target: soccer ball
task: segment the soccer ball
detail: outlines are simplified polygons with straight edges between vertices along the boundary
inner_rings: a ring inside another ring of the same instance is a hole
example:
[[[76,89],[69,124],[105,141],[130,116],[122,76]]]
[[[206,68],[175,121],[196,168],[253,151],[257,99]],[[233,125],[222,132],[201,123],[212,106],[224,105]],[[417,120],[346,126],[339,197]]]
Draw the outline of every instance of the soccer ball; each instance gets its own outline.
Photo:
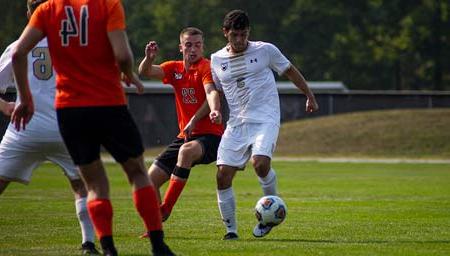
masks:
[[[256,204],[255,209],[255,213],[256,217],[261,224],[268,226],[274,226],[278,225],[283,222],[286,217],[287,212],[287,208],[285,203],[280,197],[271,195],[269,196],[265,196],[259,199],[259,200]]]

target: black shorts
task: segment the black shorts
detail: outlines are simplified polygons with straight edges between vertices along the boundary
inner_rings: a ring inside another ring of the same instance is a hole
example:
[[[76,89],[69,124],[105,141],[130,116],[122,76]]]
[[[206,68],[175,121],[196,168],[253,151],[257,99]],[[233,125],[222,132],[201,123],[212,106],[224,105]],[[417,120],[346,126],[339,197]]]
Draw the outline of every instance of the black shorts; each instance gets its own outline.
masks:
[[[187,142],[195,140],[199,142],[203,149],[203,157],[198,161],[192,164],[192,167],[198,164],[208,164],[217,160],[217,152],[219,144],[220,144],[221,136],[214,135],[210,134],[195,136],[190,137]],[[167,174],[171,175],[175,166],[177,162],[179,149],[186,141],[182,138],[178,138],[172,142],[155,160],[154,164],[165,171]]]
[[[83,165],[91,163],[100,158],[100,150],[102,145],[108,151],[117,162],[121,163],[126,161],[130,158],[134,158],[142,155],[144,149],[139,131],[126,106],[110,106],[106,107],[76,107],[57,109],[57,118],[61,134],[65,144],[73,160],[76,165]]]

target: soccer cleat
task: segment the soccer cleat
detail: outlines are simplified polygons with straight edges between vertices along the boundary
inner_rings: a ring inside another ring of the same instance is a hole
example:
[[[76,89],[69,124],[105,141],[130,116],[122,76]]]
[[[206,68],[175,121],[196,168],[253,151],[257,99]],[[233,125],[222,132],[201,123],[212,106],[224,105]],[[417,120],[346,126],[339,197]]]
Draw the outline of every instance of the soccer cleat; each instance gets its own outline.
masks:
[[[225,235],[223,238],[223,240],[237,240],[239,238],[237,234],[232,232],[230,232],[226,234]]]
[[[267,226],[260,223],[258,223],[253,230],[253,236],[257,238],[260,238],[265,236],[271,231],[272,227],[273,226]]]
[[[154,256],[175,256],[175,255],[165,243],[161,246],[162,247],[157,248],[157,251],[155,247],[152,251],[153,255]]]
[[[80,250],[82,251],[82,255],[100,255],[100,252],[95,248],[95,244],[91,242],[88,241],[84,243],[81,246]]]

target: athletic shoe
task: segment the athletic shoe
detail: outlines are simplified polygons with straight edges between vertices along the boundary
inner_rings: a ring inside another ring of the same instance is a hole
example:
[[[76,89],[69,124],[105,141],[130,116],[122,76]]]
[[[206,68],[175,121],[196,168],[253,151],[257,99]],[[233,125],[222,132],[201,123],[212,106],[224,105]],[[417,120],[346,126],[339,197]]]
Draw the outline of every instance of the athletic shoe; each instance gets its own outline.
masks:
[[[273,228],[270,226],[268,226],[258,223],[253,230],[253,236],[259,238],[266,236],[271,230]]]
[[[236,240],[238,239],[238,235],[237,234],[233,232],[230,232],[226,234],[225,235],[223,238],[223,240]]]
[[[80,250],[82,250],[82,255],[100,255],[100,252],[95,248],[95,244],[91,242],[88,241],[84,243],[81,246]]]
[[[175,255],[166,244],[162,244],[164,245],[156,250],[156,248],[153,248],[152,252],[153,254],[153,256],[175,256]]]

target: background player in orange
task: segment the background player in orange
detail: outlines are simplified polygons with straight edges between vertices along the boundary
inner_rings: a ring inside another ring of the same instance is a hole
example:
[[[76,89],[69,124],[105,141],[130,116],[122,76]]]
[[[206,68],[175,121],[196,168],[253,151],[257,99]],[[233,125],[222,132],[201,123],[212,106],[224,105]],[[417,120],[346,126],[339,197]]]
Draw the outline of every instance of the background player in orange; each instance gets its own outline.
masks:
[[[175,89],[175,100],[180,132],[177,137],[156,159],[151,166],[148,173],[153,183],[158,188],[170,178],[170,182],[161,205],[161,211],[164,221],[168,218],[187,181],[191,168],[197,164],[209,164],[217,159],[217,149],[223,132],[222,117],[220,111],[220,99],[212,80],[209,61],[203,57],[203,33],[199,28],[189,27],[181,31],[179,48],[184,60],[176,61],[168,61],[158,65],[152,65],[158,51],[157,42],[150,41],[145,48],[145,57],[139,67],[139,73],[148,77],[161,79],[164,84],[170,84]]]
[[[47,37],[49,49],[57,76],[57,88],[55,104],[61,134],[74,163],[79,166],[81,174],[88,191],[88,210],[105,255],[117,255],[112,236],[112,221],[113,211],[109,196],[109,184],[104,167],[100,159],[100,147],[103,146],[123,168],[133,189],[133,197],[136,208],[144,222],[153,247],[153,255],[174,255],[163,241],[161,217],[156,192],[146,174],[142,154],[144,150],[139,132],[127,108],[124,91],[120,81],[121,71],[129,82],[137,86],[139,92],[143,92],[143,87],[133,70],[133,59],[125,29],[125,17],[123,7],[119,0],[67,0],[63,1],[49,0],[37,8],[20,38],[12,58],[13,67],[19,92],[20,102],[16,106],[11,119],[18,130],[24,129],[34,112],[33,100],[29,88],[27,76],[27,54],[43,37]]]

